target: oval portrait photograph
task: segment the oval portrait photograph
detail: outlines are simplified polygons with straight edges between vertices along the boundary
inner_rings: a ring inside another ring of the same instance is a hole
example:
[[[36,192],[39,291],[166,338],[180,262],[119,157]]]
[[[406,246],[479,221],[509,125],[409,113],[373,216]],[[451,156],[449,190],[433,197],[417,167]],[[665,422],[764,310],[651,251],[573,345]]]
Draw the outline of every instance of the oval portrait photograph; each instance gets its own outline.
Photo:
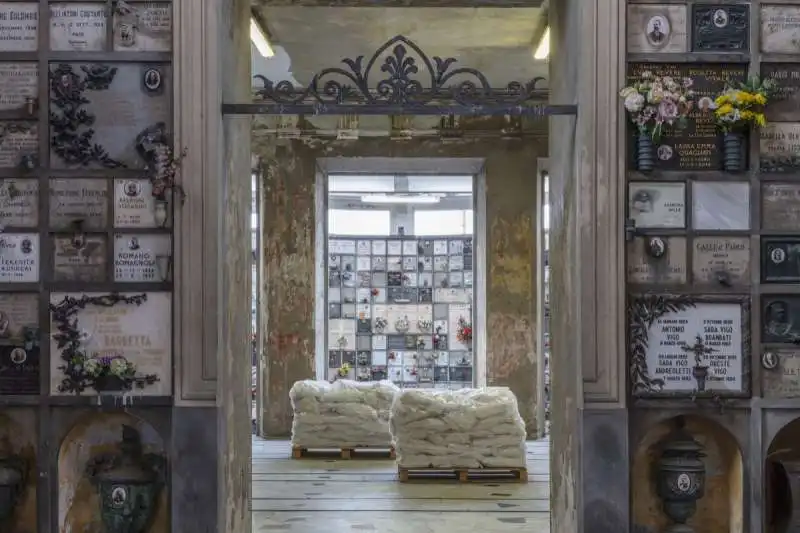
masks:
[[[669,41],[671,30],[670,24],[666,16],[662,15],[654,15],[648,19],[645,30],[647,39],[650,45],[656,48],[664,47]]]

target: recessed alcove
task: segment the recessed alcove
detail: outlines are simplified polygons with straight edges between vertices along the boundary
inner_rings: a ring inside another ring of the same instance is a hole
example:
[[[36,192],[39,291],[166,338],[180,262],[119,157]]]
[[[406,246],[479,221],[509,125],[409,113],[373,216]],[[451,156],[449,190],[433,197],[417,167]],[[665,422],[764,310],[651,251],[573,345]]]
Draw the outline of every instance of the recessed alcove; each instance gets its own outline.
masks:
[[[128,426],[138,432],[144,453],[166,456],[164,440],[150,423],[125,412],[91,414],[81,417],[68,431],[61,444],[58,455],[58,521],[60,533],[103,531],[100,516],[100,500],[96,489],[87,473],[87,463],[101,455],[119,453],[124,427]],[[155,504],[154,515],[145,533],[166,533],[170,532],[168,484],[160,490]]]
[[[744,468],[740,445],[734,435],[717,421],[698,415],[682,415],[685,430],[704,447],[706,475],[705,494],[698,502],[695,514],[688,522],[695,530],[707,533],[739,533],[743,531],[743,518]],[[663,531],[671,523],[662,510],[662,503],[656,492],[656,469],[662,442],[677,426],[677,417],[671,417],[660,421],[644,432],[644,436],[632,445],[631,491],[632,519],[637,531],[658,532]]]
[[[37,514],[36,491],[37,478],[36,449],[37,438],[36,425],[36,411],[31,409],[17,408],[0,410],[0,460],[7,460],[19,464],[25,473],[24,486],[10,518],[6,523],[0,522],[0,531],[10,531],[14,533],[37,533]]]
[[[777,432],[768,447],[764,465],[765,495],[764,517],[765,533],[780,533],[791,530],[790,525],[800,523],[800,511],[792,511],[800,506],[795,502],[800,502],[800,496],[797,492],[800,487],[800,449],[797,444],[800,440],[800,417],[790,421]]]

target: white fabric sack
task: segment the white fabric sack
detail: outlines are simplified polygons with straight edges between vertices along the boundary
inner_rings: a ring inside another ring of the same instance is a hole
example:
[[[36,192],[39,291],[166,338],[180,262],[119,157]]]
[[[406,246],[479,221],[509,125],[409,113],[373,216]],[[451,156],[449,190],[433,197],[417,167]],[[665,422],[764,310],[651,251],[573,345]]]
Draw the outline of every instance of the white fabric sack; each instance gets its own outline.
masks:
[[[395,396],[399,391],[396,385],[388,381],[374,382],[358,382],[347,380],[339,380],[331,384],[326,381],[305,380],[296,382],[289,391],[294,414],[292,426],[292,447],[308,448],[391,447],[392,441],[389,425],[390,409]]]

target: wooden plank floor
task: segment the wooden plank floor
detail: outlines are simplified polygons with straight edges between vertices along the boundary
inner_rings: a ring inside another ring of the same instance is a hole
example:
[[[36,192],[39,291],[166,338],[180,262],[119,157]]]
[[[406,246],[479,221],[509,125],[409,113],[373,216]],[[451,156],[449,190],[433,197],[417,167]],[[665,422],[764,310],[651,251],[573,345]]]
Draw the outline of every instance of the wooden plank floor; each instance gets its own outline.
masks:
[[[524,532],[531,533],[549,533],[549,445],[547,440],[528,442],[529,483],[473,483],[439,482],[402,484],[398,482],[396,462],[386,459],[343,460],[339,459],[290,459],[291,449],[289,441],[253,439],[252,501],[253,532],[323,533],[471,533],[478,531],[497,533]]]

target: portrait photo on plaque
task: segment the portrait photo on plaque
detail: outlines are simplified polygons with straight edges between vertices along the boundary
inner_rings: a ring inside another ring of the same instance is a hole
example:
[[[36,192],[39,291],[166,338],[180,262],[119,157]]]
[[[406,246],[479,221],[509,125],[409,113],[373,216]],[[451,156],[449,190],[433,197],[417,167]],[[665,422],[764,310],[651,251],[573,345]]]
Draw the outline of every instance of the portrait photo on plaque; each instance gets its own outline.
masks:
[[[156,218],[156,210],[154,198],[152,194],[152,185],[148,180],[140,179],[115,179],[114,184],[114,226],[120,228],[150,228],[159,227],[159,222]],[[171,218],[167,216],[166,225],[168,226]]]
[[[9,227],[20,228],[33,228],[38,225],[39,203],[39,181],[34,179],[9,179],[0,180],[0,229]]]
[[[795,283],[800,282],[800,237],[771,237],[763,236],[761,240],[762,252],[761,259],[762,269],[761,267],[762,283]]]
[[[107,36],[106,26],[108,17],[107,4],[95,2],[77,3],[73,2],[67,3],[50,3],[50,49],[54,51],[99,52],[106,50]]]
[[[634,221],[636,228],[685,228],[685,183],[653,182],[630,182],[628,188],[628,216]]]
[[[23,63],[17,62],[0,62],[0,111],[26,111],[30,100],[38,97],[38,65],[34,62],[27,62]]]
[[[49,208],[50,212],[50,228],[54,230],[72,230],[77,222],[82,229],[91,231],[96,230],[104,230],[107,224],[108,202],[108,185],[106,179],[85,179],[67,178],[49,180],[50,196]]]
[[[59,281],[94,282],[105,281],[107,266],[106,253],[106,235],[95,235],[75,234],[73,235],[58,235],[54,237],[53,242],[54,280]]]
[[[692,37],[692,50],[696,52],[746,52],[749,48],[749,8],[748,4],[726,5],[693,4],[692,9],[693,26]]]
[[[649,294],[632,298],[629,310],[629,329],[632,389],[634,396],[644,397],[663,396],[679,396],[690,397],[694,395],[715,394],[722,396],[748,396],[750,391],[749,372],[750,343],[749,334],[749,301],[748,297],[678,296]]]
[[[800,349],[784,349],[765,349],[762,355],[762,364],[763,370],[761,371],[763,396],[770,398],[795,398],[800,397]]]
[[[111,306],[87,305],[75,315],[75,327],[81,334],[81,348],[89,359],[121,358],[134,365],[137,375],[156,375],[159,381],[136,390],[134,394],[148,396],[162,396],[172,394],[172,294],[168,292],[148,292],[144,293],[121,293],[127,297],[145,295],[146,299],[139,305],[121,302]],[[64,373],[59,367],[65,364],[55,338],[50,339],[50,390],[53,395],[72,394],[58,391],[58,387],[64,377]],[[58,305],[67,296],[79,299],[83,297],[84,293],[52,293],[50,299],[51,304]],[[86,293],[90,297],[104,297],[107,293]],[[51,313],[51,331],[58,327]],[[96,394],[95,390],[88,388],[83,394]]]
[[[157,234],[115,234],[114,239],[114,280],[118,282],[165,282],[170,280],[172,259],[172,245],[170,236]]]
[[[688,48],[686,25],[687,9],[685,5],[667,5],[629,4],[627,8],[628,12],[628,19],[627,52],[632,53],[686,53]]]
[[[29,293],[2,293],[0,297],[0,394],[10,394],[33,395],[39,394],[40,352],[41,339],[38,314],[38,295]]]
[[[0,237],[0,282],[11,283],[30,283],[39,281],[40,242],[38,234],[20,234],[2,233]]]
[[[776,343],[797,344],[800,340],[800,296],[794,295],[777,295],[771,294],[762,296],[761,318],[762,322],[762,342],[769,343]]]
[[[37,164],[39,145],[39,132],[37,123],[21,121],[0,121],[0,168],[18,168],[23,167],[33,169]]]
[[[118,2],[114,9],[114,50],[122,52],[170,52],[172,43],[172,5],[167,2]]]
[[[748,230],[750,226],[750,184],[746,182],[719,182],[693,181],[692,186],[692,225],[694,229],[703,230]]]
[[[39,31],[38,24],[39,2],[0,2],[0,44],[0,52],[31,52],[38,50],[38,41]]]

